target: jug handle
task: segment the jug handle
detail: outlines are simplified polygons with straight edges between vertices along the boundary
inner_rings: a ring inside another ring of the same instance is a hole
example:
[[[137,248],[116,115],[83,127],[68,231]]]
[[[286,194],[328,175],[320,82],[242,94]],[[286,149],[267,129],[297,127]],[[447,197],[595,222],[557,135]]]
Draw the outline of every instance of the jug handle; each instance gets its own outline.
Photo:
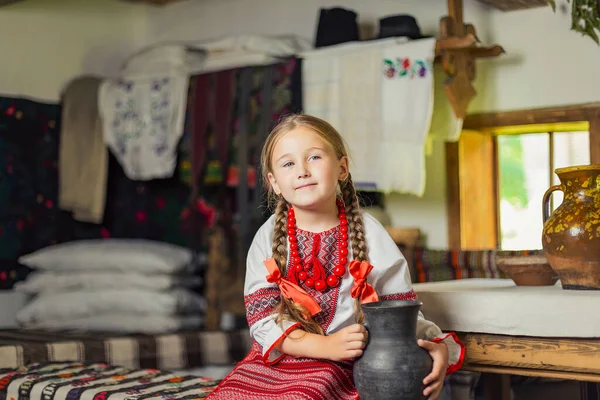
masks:
[[[543,210],[543,222],[545,223],[546,221],[549,217],[551,213],[550,207],[550,203],[551,195],[554,191],[558,190],[562,190],[561,186],[559,185],[556,185],[552,186],[544,193],[542,202]]]
[[[365,344],[368,344],[370,337],[370,333],[368,323],[365,321],[361,324],[366,328],[367,332],[367,343]]]

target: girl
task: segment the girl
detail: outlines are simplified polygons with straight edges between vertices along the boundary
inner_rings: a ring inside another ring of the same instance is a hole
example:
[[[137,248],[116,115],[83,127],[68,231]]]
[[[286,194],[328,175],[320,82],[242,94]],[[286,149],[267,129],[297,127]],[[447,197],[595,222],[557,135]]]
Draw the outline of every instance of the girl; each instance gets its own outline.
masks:
[[[292,115],[282,120],[269,135],[262,150],[261,162],[264,179],[268,184],[269,194],[276,199],[276,212],[257,232],[248,253],[245,287],[245,301],[250,332],[254,340],[252,350],[208,398],[217,399],[358,399],[353,382],[352,373],[353,360],[361,355],[368,339],[360,304],[371,301],[397,299],[415,299],[406,261],[385,229],[373,218],[361,211],[348,167],[348,156],[341,136],[331,125],[320,119],[306,115]],[[431,374],[426,377],[424,395],[435,400],[441,391],[445,375],[460,368],[465,349],[454,334],[443,335],[437,326],[420,315],[417,328],[420,346],[428,350],[434,362]]]

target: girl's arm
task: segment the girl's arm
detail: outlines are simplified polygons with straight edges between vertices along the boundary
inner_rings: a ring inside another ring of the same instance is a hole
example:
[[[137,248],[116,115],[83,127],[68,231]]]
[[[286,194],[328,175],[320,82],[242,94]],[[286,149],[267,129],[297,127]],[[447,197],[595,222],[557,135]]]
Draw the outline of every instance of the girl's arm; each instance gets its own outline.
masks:
[[[354,324],[344,328],[337,332],[327,336],[320,335],[306,332],[300,329],[296,329],[291,332],[281,341],[277,347],[279,351],[294,357],[303,357],[336,361],[351,359],[361,356],[366,343],[366,330],[364,326],[359,324]]]
[[[259,229],[255,236],[248,252],[244,293],[246,314],[251,336],[262,348],[263,361],[268,364],[273,364],[279,361],[283,356],[278,347],[287,334],[298,328],[300,324],[289,321],[284,321],[282,326],[278,325],[275,320],[274,310],[279,303],[281,294],[277,285],[267,281],[266,277],[269,273],[264,264],[265,260],[271,256],[270,247],[272,242],[273,218],[271,218]]]

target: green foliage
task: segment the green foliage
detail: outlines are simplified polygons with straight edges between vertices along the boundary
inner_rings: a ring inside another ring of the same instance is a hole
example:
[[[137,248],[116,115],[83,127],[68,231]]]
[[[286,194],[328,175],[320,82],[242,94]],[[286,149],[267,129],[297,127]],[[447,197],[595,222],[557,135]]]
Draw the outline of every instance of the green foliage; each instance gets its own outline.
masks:
[[[593,39],[596,43],[600,45],[599,35],[596,31],[600,31],[600,16],[598,0],[571,0],[567,0],[567,2],[571,3],[571,10],[572,20],[571,29],[580,33],[584,36],[588,36]],[[553,11],[556,11],[556,0],[547,0]]]
[[[521,139],[519,135],[513,136],[499,136],[498,141],[499,173],[500,185],[500,199],[505,200],[514,206],[524,208],[528,203],[528,197],[525,183],[525,175],[523,161],[523,153]]]

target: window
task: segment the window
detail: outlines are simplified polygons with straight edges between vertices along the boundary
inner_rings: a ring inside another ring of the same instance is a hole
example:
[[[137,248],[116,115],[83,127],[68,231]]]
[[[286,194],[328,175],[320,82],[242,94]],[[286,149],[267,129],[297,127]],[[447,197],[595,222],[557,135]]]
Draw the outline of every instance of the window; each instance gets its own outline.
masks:
[[[554,172],[556,168],[590,163],[590,152],[589,133],[585,131],[557,132],[497,135],[498,185],[498,196],[499,240],[500,248],[507,250],[530,249],[542,248],[541,235],[543,225],[541,204],[543,195],[550,186],[561,183]],[[562,198],[562,192],[556,191],[551,202],[556,206],[560,205]]]
[[[465,118],[460,140],[446,144],[446,160],[448,227],[448,246],[453,249],[474,250],[495,248],[518,249],[541,249],[542,214],[541,209],[542,195],[550,186],[559,183],[553,169],[566,166],[581,164],[600,164],[600,103],[583,104],[545,108],[471,114]],[[562,196],[559,191],[553,198],[554,205],[560,204]]]

